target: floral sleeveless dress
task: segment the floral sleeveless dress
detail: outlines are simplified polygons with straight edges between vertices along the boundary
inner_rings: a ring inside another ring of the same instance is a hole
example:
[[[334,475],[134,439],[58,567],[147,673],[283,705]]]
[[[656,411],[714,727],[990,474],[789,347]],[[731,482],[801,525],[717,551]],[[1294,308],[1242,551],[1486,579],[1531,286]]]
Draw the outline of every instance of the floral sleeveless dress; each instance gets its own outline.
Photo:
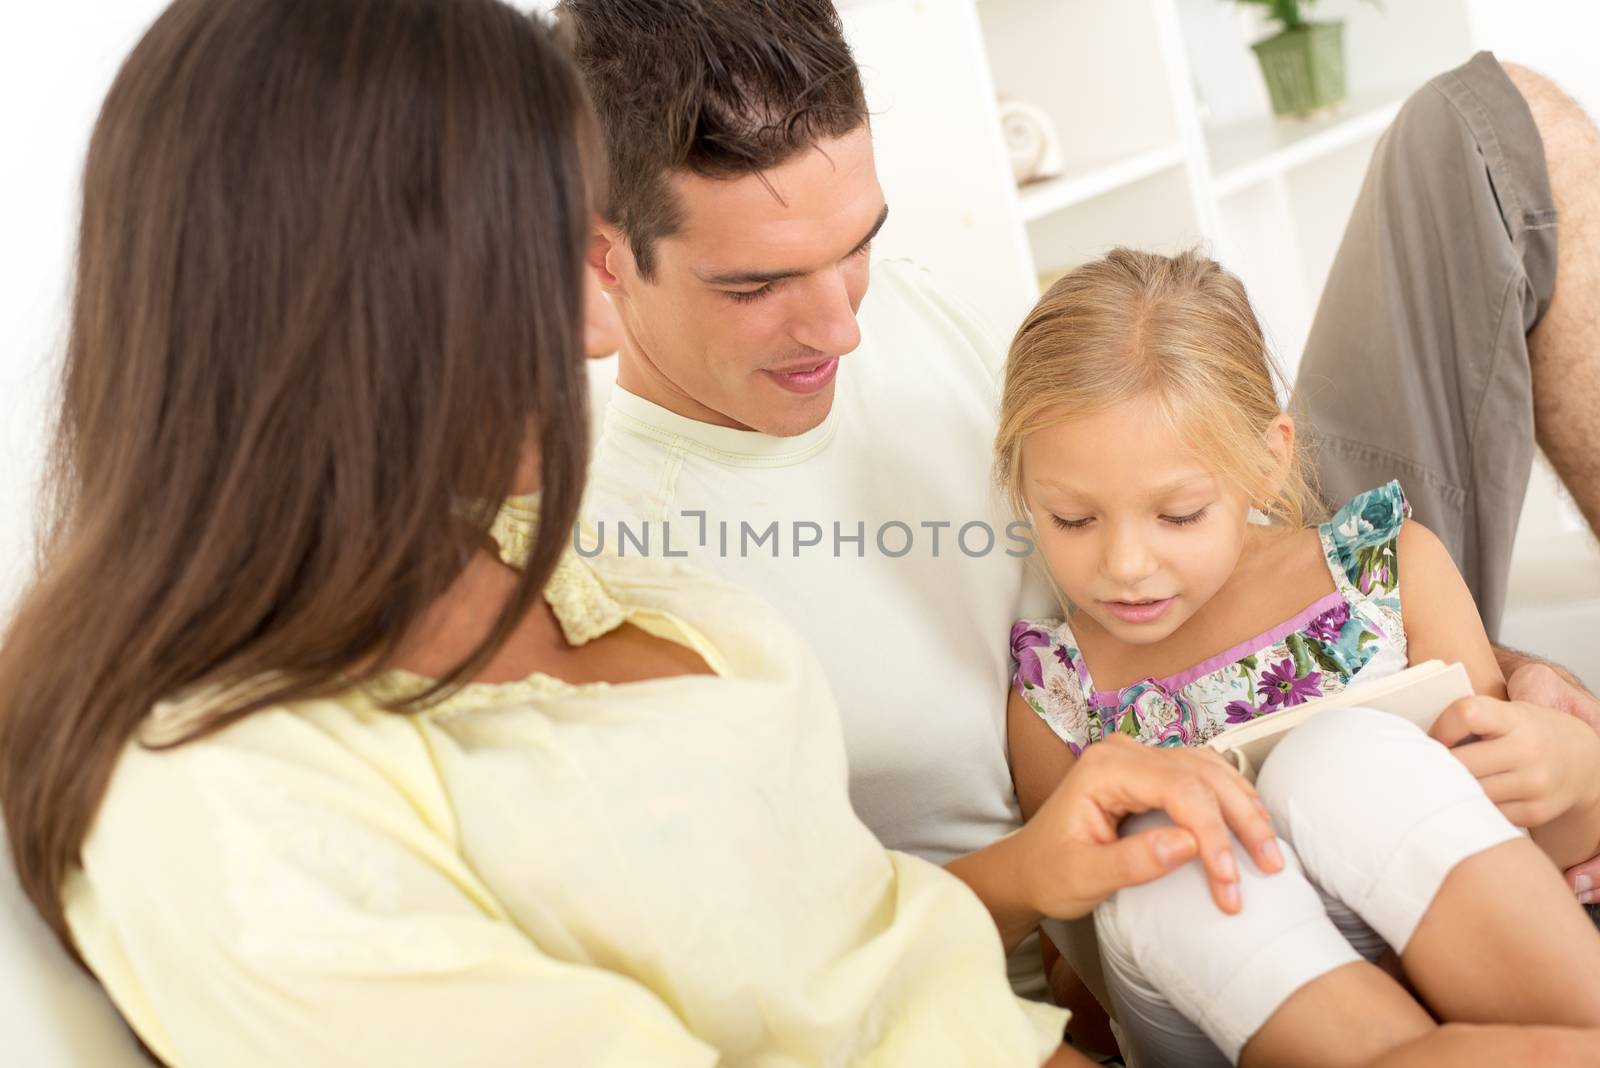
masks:
[[[1406,668],[1406,639],[1402,623],[1396,548],[1399,530],[1411,511],[1397,481],[1356,496],[1317,530],[1336,589],[1281,624],[1173,676],[1141,680],[1119,690],[1096,689],[1069,623],[1063,620],[1017,621],[1011,632],[1013,684],[1025,701],[1078,756],[1086,746],[1116,732],[1153,746],[1190,746],[1204,743],[1224,729],[1318,697],[1339,693],[1359,677],[1364,681]]]

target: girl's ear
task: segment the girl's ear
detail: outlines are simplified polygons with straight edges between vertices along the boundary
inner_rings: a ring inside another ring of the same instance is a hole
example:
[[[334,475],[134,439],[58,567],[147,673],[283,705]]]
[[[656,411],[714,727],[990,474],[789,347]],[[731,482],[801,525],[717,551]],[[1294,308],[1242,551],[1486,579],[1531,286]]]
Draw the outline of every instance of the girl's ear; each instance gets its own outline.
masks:
[[[1296,426],[1291,416],[1281,412],[1268,426],[1265,436],[1266,444],[1274,459],[1270,485],[1271,494],[1275,495],[1281,491],[1293,466],[1295,456]]]

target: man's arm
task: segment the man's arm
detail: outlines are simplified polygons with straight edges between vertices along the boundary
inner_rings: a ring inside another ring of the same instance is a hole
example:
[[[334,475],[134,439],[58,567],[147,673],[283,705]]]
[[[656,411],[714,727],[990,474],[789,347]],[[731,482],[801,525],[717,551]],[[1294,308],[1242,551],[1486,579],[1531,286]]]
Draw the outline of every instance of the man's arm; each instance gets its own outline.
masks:
[[[1496,645],[1493,650],[1506,680],[1510,699],[1554,708],[1575,716],[1600,733],[1600,701],[1567,669],[1532,654]]]

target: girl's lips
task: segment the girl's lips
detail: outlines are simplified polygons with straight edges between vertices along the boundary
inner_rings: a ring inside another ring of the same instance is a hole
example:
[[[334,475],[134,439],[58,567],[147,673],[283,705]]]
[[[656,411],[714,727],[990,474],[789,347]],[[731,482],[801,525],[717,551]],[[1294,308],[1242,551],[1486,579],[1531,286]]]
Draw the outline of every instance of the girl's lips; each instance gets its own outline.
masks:
[[[1169,597],[1159,600],[1144,602],[1102,601],[1108,611],[1124,623],[1135,624],[1147,624],[1158,620],[1168,610],[1174,598]]]
[[[820,390],[832,380],[838,367],[838,356],[826,360],[812,368],[803,370],[786,372],[768,370],[767,373],[782,387],[796,393],[807,394]]]

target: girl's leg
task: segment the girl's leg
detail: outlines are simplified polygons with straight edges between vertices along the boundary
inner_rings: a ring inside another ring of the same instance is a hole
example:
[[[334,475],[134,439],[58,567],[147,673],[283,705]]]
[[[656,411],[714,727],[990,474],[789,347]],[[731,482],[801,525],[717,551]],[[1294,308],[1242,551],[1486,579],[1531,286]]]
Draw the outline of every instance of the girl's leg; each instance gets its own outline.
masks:
[[[1373,1064],[1370,1068],[1504,1068],[1509,1065],[1535,1065],[1539,1068],[1600,1068],[1600,1031],[1536,1026],[1481,1026],[1449,1024],[1391,1053]]]
[[[1257,785],[1280,833],[1292,842],[1308,878],[1359,915],[1400,953],[1408,978],[1434,1011],[1446,1020],[1600,1027],[1600,938],[1547,858],[1501,816],[1466,769],[1443,748],[1408,722],[1381,712],[1351,708],[1320,716],[1289,734],[1266,763]]]
[[[1311,1068],[1326,1065],[1370,1065],[1378,1058],[1437,1030],[1431,1016],[1389,975],[1367,960],[1342,966],[1310,982],[1290,996],[1244,1046],[1238,1063],[1244,1068]]]
[[[1548,858],[1530,839],[1518,838],[1467,859],[1450,872],[1400,957],[1409,979],[1441,1018],[1469,1022],[1531,1023],[1600,1028],[1600,936]]]
[[[1112,1007],[1124,1037],[1124,1052],[1138,1068],[1209,1068],[1237,1062],[1278,1068],[1363,1066],[1381,1054],[1432,1029],[1432,1020],[1395,981],[1364,960],[1326,913],[1323,898],[1299,870],[1291,843],[1280,842],[1289,866],[1272,877],[1259,872],[1242,849],[1236,849],[1243,910],[1237,917],[1224,915],[1212,904],[1198,861],[1146,886],[1125,888],[1096,910],[1096,924]],[[1168,820],[1161,812],[1125,820],[1123,833],[1134,833]],[[1374,953],[1383,946],[1369,938]]]

